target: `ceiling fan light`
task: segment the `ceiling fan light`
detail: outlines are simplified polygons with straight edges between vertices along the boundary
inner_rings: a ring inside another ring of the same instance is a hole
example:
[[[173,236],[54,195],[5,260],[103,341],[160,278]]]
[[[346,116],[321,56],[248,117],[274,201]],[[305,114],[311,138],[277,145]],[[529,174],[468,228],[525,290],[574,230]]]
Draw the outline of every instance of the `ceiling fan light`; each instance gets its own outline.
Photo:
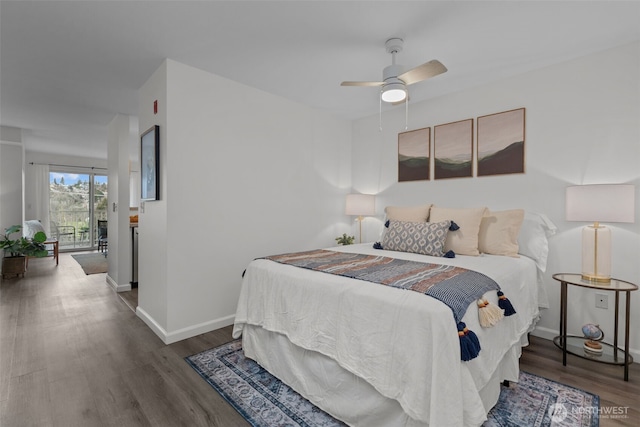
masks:
[[[406,99],[407,95],[406,89],[403,83],[392,83],[385,85],[382,89],[381,97],[382,101],[390,103],[400,102]]]

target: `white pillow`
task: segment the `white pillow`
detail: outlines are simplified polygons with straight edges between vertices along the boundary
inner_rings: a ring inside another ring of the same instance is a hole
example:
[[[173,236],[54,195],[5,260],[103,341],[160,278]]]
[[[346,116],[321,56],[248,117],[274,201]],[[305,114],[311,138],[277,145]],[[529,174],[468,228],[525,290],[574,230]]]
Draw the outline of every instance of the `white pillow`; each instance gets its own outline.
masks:
[[[546,272],[546,267],[549,251],[548,238],[556,233],[557,229],[555,225],[546,215],[537,213],[525,212],[524,219],[518,236],[519,254],[526,256],[534,260],[537,266],[542,272]]]
[[[480,253],[478,247],[478,240],[480,225],[484,214],[487,209],[485,207],[477,208],[442,208],[435,206],[431,206],[429,221],[435,223],[450,220],[456,223],[460,229],[448,233],[445,247],[445,251],[453,250],[456,255],[465,255],[478,256]]]
[[[431,204],[427,205],[406,207],[402,206],[387,206],[385,209],[386,219],[391,220],[405,222],[427,222],[429,215]]]
[[[46,235],[46,231],[40,221],[36,220],[28,220],[23,223],[23,236],[27,238],[32,238],[38,232],[44,232]]]
[[[483,217],[480,225],[478,247],[480,252],[495,255],[518,257],[518,252],[519,246],[517,240],[522,223],[524,219],[524,210],[520,209],[494,212],[487,211]]]

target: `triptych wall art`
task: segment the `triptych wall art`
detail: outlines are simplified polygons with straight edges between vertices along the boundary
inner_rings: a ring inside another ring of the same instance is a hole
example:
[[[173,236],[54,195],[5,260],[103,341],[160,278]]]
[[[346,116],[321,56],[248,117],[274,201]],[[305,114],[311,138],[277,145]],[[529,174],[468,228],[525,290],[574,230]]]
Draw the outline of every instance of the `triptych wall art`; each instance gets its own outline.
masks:
[[[521,108],[476,118],[476,140],[474,146],[474,119],[468,119],[434,126],[433,137],[433,153],[431,149],[431,127],[398,133],[398,182],[425,180],[431,180],[431,168],[433,168],[433,179],[439,179],[524,173],[525,112],[525,108]]]
[[[472,177],[473,147],[473,119],[468,119],[447,124],[439,125],[434,127],[434,178],[438,179],[460,177]]]
[[[399,181],[405,181],[428,180],[430,176],[430,128],[424,128],[398,134],[398,171]]]

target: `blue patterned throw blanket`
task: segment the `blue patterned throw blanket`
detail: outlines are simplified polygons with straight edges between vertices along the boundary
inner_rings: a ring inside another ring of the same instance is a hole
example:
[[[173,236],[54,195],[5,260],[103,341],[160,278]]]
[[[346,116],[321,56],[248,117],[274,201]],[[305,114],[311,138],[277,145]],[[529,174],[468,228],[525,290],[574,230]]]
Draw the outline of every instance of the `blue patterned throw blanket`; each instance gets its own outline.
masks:
[[[267,259],[280,263],[317,271],[366,281],[421,293],[437,299],[450,307],[458,328],[461,344],[461,358],[466,361],[475,358],[480,350],[480,344],[475,334],[467,329],[462,319],[470,305],[482,297],[488,291],[497,290],[500,297],[500,308],[504,309],[503,305],[504,298],[497,283],[492,279],[481,273],[455,266],[425,263],[381,256],[323,250],[314,250],[264,257]],[[510,310],[505,310],[505,316],[515,313],[509,303]]]

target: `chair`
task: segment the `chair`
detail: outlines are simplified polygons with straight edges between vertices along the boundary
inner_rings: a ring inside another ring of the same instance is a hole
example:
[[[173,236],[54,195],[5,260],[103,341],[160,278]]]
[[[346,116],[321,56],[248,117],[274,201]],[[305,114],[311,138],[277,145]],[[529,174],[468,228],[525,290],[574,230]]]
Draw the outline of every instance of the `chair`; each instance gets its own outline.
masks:
[[[32,238],[37,232],[41,231],[47,233],[39,220],[28,220],[23,223],[23,236],[27,238]],[[59,262],[59,241],[55,238],[51,237],[47,237],[47,239],[43,242],[47,249],[50,254],[48,257],[52,255],[57,266]],[[29,257],[27,257],[27,266],[28,264]]]
[[[76,242],[76,231],[75,226],[68,225],[64,225],[58,226],[55,221],[51,221],[50,226],[52,237],[60,242],[63,236],[72,236],[73,240],[73,244],[75,248]]]
[[[98,249],[101,253],[108,249],[107,226],[107,220],[98,220],[97,223],[98,223],[97,227],[98,231]]]

